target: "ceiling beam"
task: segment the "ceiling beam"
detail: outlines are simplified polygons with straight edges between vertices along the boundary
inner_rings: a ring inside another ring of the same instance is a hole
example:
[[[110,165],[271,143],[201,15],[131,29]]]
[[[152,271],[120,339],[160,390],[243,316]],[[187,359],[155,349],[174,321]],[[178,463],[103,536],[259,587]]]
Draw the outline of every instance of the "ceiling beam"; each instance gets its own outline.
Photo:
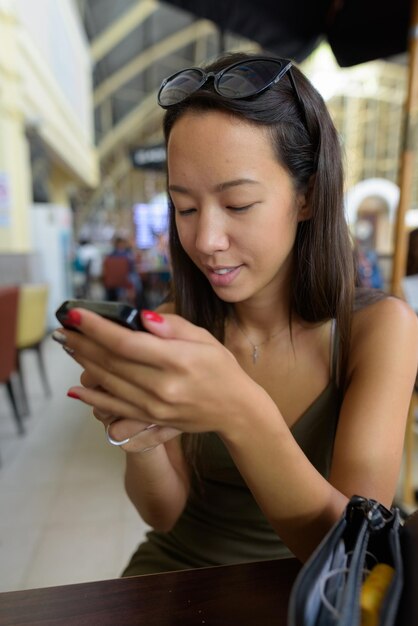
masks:
[[[100,142],[97,147],[98,154],[100,160],[104,159],[120,145],[127,141],[127,138],[132,138],[139,135],[140,131],[144,126],[150,113],[158,109],[156,102],[157,91],[155,89],[145,97],[142,102],[121,120]],[[161,109],[160,116],[162,117],[163,113]]]
[[[212,22],[205,20],[200,20],[193,23],[187,27],[169,36],[157,43],[149,47],[123,66],[123,67],[101,83],[94,91],[93,101],[96,107],[117,90],[148,67],[165,57],[193,42],[213,34],[216,30]]]
[[[159,3],[155,0],[137,0],[137,2],[117,19],[91,42],[91,54],[93,59],[96,63],[99,61],[119,43],[131,32],[142,23],[153,13],[159,8]]]
[[[113,166],[107,173],[106,176],[112,181],[113,185],[117,185],[121,179],[125,177],[132,169],[132,163],[127,154],[121,154],[117,161]]]
[[[141,137],[145,128],[149,127],[151,121],[162,120],[163,112],[157,104],[157,97],[158,89],[151,92],[133,109],[107,133],[99,143],[97,147],[97,153],[100,161],[106,158],[119,147],[134,137]],[[231,48],[231,51],[247,50],[248,46],[244,41]]]

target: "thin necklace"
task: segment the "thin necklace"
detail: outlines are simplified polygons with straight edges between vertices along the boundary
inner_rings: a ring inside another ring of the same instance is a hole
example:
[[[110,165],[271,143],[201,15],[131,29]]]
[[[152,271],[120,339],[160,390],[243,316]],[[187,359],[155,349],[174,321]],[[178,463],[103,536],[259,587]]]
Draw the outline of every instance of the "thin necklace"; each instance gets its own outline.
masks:
[[[239,330],[245,338],[250,344],[252,348],[252,361],[255,366],[259,359],[260,353],[259,348],[263,345],[267,343],[282,332],[283,328],[268,337],[263,341],[261,343],[255,344],[245,332],[234,315],[233,320]]]

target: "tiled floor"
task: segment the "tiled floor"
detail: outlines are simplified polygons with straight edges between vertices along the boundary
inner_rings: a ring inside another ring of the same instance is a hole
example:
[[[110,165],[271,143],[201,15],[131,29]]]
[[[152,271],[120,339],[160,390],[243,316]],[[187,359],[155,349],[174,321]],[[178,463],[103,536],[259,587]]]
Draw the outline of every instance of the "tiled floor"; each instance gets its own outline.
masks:
[[[38,372],[35,353],[24,353],[24,365],[32,414],[25,420],[27,433],[21,437],[17,436],[5,388],[0,388],[0,591],[7,591],[65,584],[118,577],[133,550],[147,529],[125,494],[123,486],[123,453],[106,442],[103,427],[94,418],[89,409],[79,402],[66,397],[67,387],[78,382],[79,366],[49,337],[44,345],[48,376],[53,390],[51,398],[45,398]]]
[[[45,398],[41,384],[34,353],[24,354],[24,365],[29,388],[31,415],[26,421],[27,434],[18,438],[4,387],[0,388],[0,591],[6,591],[58,585],[118,577],[134,548],[146,532],[146,528],[126,496],[123,487],[123,453],[106,442],[103,427],[92,416],[90,410],[81,403],[66,397],[67,387],[78,382],[79,366],[49,337],[44,344],[48,374],[53,391],[52,398]],[[418,444],[414,470],[418,485]]]

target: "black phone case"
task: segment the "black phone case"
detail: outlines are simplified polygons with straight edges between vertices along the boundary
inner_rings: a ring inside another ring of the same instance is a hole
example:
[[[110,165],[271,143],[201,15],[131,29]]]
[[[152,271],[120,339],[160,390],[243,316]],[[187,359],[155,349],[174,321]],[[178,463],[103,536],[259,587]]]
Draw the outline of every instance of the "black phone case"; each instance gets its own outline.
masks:
[[[101,316],[120,325],[133,330],[146,330],[141,323],[139,312],[137,309],[126,303],[102,301],[84,300],[75,300],[66,300],[56,311],[56,316],[59,322],[66,328],[73,330],[79,330],[71,326],[68,322],[68,312],[74,308],[83,308],[92,311]]]

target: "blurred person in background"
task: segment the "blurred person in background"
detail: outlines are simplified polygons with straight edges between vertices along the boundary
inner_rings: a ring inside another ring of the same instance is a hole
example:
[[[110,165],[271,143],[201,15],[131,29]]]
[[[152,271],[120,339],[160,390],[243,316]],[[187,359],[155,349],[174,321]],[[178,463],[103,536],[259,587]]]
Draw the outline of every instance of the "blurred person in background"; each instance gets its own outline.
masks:
[[[133,304],[139,308],[143,308],[143,287],[141,279],[137,269],[137,260],[128,239],[124,236],[119,234],[114,237],[112,251],[105,257],[103,265],[103,281],[106,292],[106,300],[113,301],[131,300]],[[122,259],[126,263],[119,263]]]
[[[92,296],[91,291],[93,282],[100,279],[102,271],[102,255],[97,246],[92,243],[90,239],[81,238],[79,241],[74,257],[72,266],[73,276],[74,294],[76,298],[88,299]]]
[[[355,229],[355,254],[357,265],[358,279],[360,286],[368,288],[383,289],[384,283],[376,251],[371,247],[370,242],[373,229],[373,225],[367,220],[361,219],[356,222]]]

